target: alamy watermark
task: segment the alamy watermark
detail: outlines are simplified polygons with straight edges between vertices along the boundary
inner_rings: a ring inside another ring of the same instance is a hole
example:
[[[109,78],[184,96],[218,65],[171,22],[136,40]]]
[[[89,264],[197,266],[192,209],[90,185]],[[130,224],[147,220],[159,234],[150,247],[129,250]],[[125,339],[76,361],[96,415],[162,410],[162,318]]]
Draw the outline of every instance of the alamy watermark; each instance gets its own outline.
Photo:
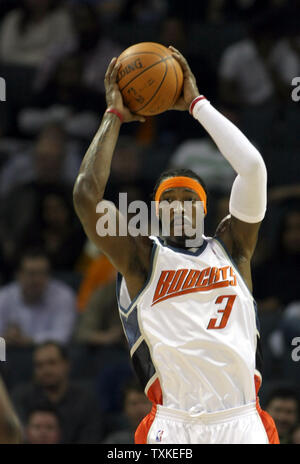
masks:
[[[109,236],[125,236],[129,235],[133,237],[149,235],[167,237],[182,237],[185,247],[197,247],[201,245],[203,240],[204,218],[204,210],[202,202],[193,200],[183,201],[175,200],[170,202],[165,200],[159,201],[159,209],[156,201],[151,201],[150,208],[148,204],[141,200],[132,201],[128,205],[127,198],[127,193],[119,193],[119,201],[118,210],[110,201],[103,200],[97,204],[96,211],[100,216],[96,224],[96,230],[98,235],[102,237]],[[157,214],[159,212],[159,219]]]
[[[296,347],[292,350],[291,356],[293,361],[297,362],[300,361],[300,337],[294,337],[291,343],[291,344]]]
[[[6,101],[6,83],[4,78],[0,77],[0,101]]]
[[[6,361],[6,343],[4,339],[5,338],[0,337],[0,361]]]
[[[300,100],[300,76],[293,78],[291,84],[294,87],[296,87],[292,90],[291,97],[294,102],[299,102]]]

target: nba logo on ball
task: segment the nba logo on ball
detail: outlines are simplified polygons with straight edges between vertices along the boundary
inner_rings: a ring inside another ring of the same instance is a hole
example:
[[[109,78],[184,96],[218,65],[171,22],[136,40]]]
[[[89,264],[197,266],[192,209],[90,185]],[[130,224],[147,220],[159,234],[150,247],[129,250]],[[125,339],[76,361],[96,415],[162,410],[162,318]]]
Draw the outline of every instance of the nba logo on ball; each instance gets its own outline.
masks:
[[[157,433],[156,438],[156,442],[161,442],[162,440],[162,436],[164,432],[163,430],[159,430]]]

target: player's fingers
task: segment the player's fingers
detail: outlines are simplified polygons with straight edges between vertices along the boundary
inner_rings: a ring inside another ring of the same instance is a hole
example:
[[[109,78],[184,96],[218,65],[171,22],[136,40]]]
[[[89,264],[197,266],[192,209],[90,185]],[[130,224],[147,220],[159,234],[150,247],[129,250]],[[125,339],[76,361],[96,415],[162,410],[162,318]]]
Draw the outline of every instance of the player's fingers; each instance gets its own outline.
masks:
[[[112,71],[114,67],[117,59],[118,58],[114,57],[109,64],[109,65],[105,74],[105,80],[107,83],[110,79],[112,72]]]
[[[133,121],[145,122],[146,121],[145,117],[135,114],[131,113],[132,118],[132,122]]]
[[[176,47],[170,46],[168,47],[171,49],[172,53],[179,57],[181,60],[186,61],[184,57],[180,52],[180,51],[175,48]]]
[[[173,51],[178,52],[176,53],[180,53],[179,50],[174,47],[175,46],[170,45],[169,48]]]
[[[116,62],[112,70],[110,78],[112,82],[116,82],[118,73],[120,69],[121,65],[121,63],[118,63]]]
[[[172,52],[172,56],[177,59],[182,66],[184,70],[185,70],[189,71],[190,69],[188,64],[186,60],[182,54],[175,48],[173,46],[169,46]]]

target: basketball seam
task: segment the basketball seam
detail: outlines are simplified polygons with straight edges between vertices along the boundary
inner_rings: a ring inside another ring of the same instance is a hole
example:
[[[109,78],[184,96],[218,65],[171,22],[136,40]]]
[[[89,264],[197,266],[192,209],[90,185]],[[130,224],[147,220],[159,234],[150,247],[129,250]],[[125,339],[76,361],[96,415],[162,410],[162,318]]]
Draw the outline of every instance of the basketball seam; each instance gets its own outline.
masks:
[[[172,61],[171,60],[171,64],[175,74],[176,80],[176,86],[175,95],[173,99],[173,101],[171,106],[172,108],[173,104],[177,101],[175,99],[177,94],[178,86],[178,78],[176,70],[174,65]]]
[[[155,54],[161,57],[162,58],[169,58],[169,52],[168,48],[162,45],[157,44],[153,42],[148,42],[144,43],[145,48],[146,46],[150,45],[158,50],[155,53],[152,49],[151,51],[147,50],[143,51],[141,50],[127,54],[122,58],[117,60],[121,62],[126,59],[130,56],[140,55],[141,53],[144,54]]]
[[[166,61],[166,67],[164,75],[158,87],[155,92],[148,101],[145,105],[135,110],[136,111],[140,111],[144,108],[149,105],[149,104],[157,94],[161,87],[164,81],[167,74],[168,68],[168,64]]]
[[[129,55],[127,55],[120,59],[121,58],[118,58],[118,62],[121,63],[125,60],[129,58],[130,57],[137,56],[135,55],[140,56],[142,54],[155,55],[159,56],[161,59],[168,58],[170,57],[168,56],[163,57],[163,56],[156,52],[150,51],[143,51],[141,52],[136,52],[132,53]]]
[[[142,74],[150,69],[154,66],[162,62],[164,62],[172,58],[171,56],[163,58],[162,59],[156,62],[149,66],[138,74],[138,75],[135,76],[129,81],[127,83],[123,88],[120,88],[121,93],[131,82],[132,82],[138,77],[142,75]]]

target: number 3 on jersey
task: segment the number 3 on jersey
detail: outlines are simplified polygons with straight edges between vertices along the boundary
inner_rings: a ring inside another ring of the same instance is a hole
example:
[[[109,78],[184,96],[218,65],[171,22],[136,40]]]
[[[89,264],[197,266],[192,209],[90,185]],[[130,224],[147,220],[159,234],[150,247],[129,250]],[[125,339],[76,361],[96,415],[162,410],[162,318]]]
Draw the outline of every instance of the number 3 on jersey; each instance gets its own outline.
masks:
[[[217,324],[218,318],[211,318],[207,327],[207,329],[224,329],[228,321],[236,296],[237,295],[221,295],[216,299],[215,304],[219,305],[224,301],[222,300],[227,300],[225,307],[217,310],[218,313],[222,314],[221,319],[219,319],[219,324]]]

